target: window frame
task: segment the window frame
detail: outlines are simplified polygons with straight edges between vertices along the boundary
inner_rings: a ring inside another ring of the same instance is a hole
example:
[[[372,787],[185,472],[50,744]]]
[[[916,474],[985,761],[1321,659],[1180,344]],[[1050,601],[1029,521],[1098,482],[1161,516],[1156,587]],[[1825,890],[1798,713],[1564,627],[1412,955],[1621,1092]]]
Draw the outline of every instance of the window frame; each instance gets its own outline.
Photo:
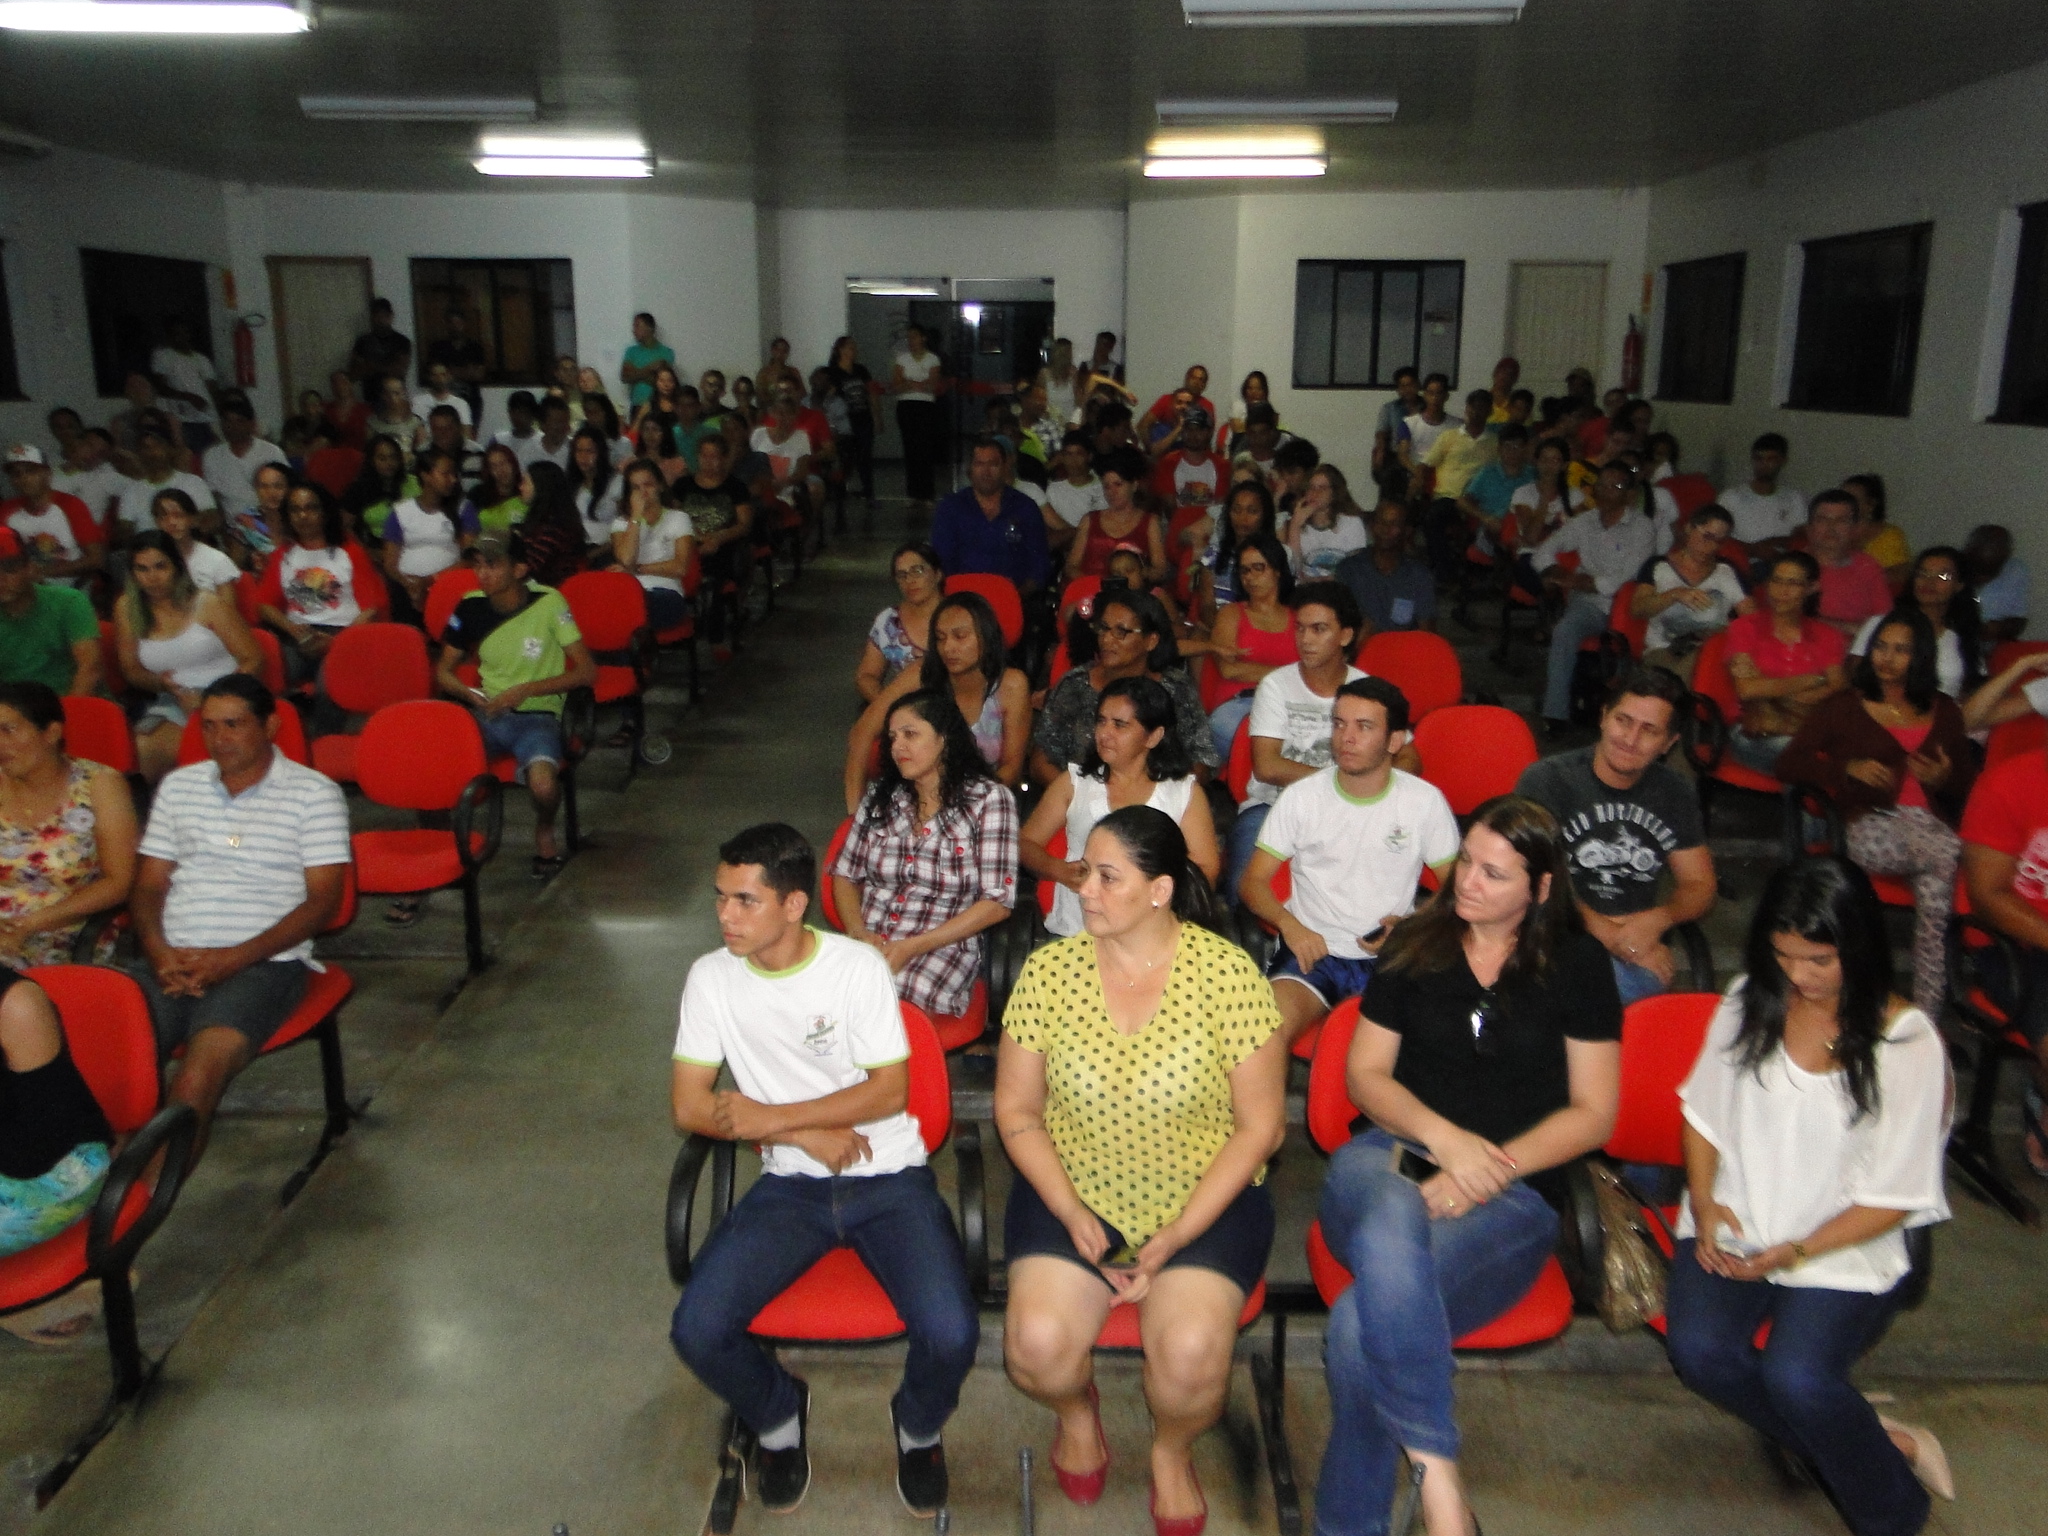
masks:
[[[19,353],[6,277],[6,241],[0,239],[0,401],[12,403],[23,402],[29,399],[23,388],[19,366]]]
[[[473,327],[470,338],[485,343],[487,364],[481,387],[540,390],[554,386],[553,367],[556,357],[577,352],[574,336],[577,324],[573,257],[561,256],[416,256],[409,258],[408,275],[414,302],[413,370],[423,385],[431,346],[442,337],[443,322],[423,295],[455,289],[458,271],[485,271],[492,299],[487,334]],[[506,369],[501,363],[505,354],[502,303],[497,279],[501,269],[527,268],[532,294],[553,297],[552,269],[559,268],[566,274],[569,298],[566,310],[573,339],[564,345],[555,324],[560,307],[551,302],[534,305],[536,366],[533,375]],[[440,268],[442,281],[430,281],[429,268]]]
[[[2019,228],[2010,307],[2002,345],[1997,392],[1988,421],[1992,424],[2048,427],[2048,200],[2015,207]],[[2008,402],[2028,382],[2014,377],[2016,352],[2030,345],[2035,357],[2042,403],[2031,411]]]
[[[1417,287],[1413,353],[1418,374],[1448,371],[1455,392],[1462,348],[1463,312],[1467,286],[1467,263],[1462,257],[1397,259],[1297,258],[1290,363],[1290,386],[1299,391],[1385,392],[1393,389],[1392,369],[1382,370],[1380,352],[1385,275],[1390,271],[1414,273]],[[1373,382],[1338,382],[1335,377],[1339,335],[1334,303],[1340,275],[1355,272],[1371,272],[1374,278],[1372,309],[1370,377]],[[1301,284],[1304,268],[1330,269],[1329,368],[1330,383],[1304,383],[1300,372]],[[1429,268],[1453,267],[1458,273],[1458,293],[1451,348],[1453,362],[1449,371],[1421,368],[1423,329],[1429,317],[1422,301]]]
[[[1801,276],[1794,330],[1790,374],[1783,409],[1895,418],[1910,418],[1917,377],[1918,349],[1924,328],[1925,299],[1932,254],[1933,221],[1922,221],[1801,242]],[[1917,289],[1907,321],[1910,335],[1894,338],[1892,371],[1886,406],[1874,408],[1812,398],[1811,355],[1806,351],[1811,338],[1816,346],[1817,296],[1814,289],[1815,255],[1855,245],[1866,245],[1909,235],[1916,243]]]
[[[212,325],[213,282],[209,264],[201,260],[95,247],[79,246],[80,280],[87,320],[89,354],[99,399],[120,399],[128,371],[147,372],[167,319],[181,316],[190,322],[195,349],[218,368]],[[140,288],[159,298],[173,287],[188,288],[183,306],[145,314],[127,307],[110,314],[100,301],[103,279],[108,287],[117,288],[131,296]],[[137,361],[122,362],[120,320],[146,320],[151,334]],[[104,270],[111,263],[134,263],[125,274]]]
[[[1747,251],[1737,251],[1666,264],[1663,269],[1664,287],[1663,314],[1659,333],[1658,378],[1653,400],[1677,403],[1732,404],[1740,359],[1740,344],[1746,284]],[[1679,314],[1679,306],[1674,303],[1674,291],[1681,279],[1715,269],[1730,269],[1733,273],[1733,299],[1727,325],[1725,374],[1717,384],[1702,388],[1697,379],[1677,386],[1668,379],[1675,360],[1683,349],[1674,344],[1673,330]]]

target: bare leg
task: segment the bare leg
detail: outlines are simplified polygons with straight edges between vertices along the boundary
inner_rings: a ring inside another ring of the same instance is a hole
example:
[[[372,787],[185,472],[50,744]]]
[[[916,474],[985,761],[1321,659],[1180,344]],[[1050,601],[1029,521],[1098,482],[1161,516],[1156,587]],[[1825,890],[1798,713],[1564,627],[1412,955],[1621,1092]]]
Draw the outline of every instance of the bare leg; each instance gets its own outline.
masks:
[[[1328,1010],[1309,987],[1285,976],[1274,981],[1273,990],[1282,1019],[1285,1037],[1290,1044],[1314,1024],[1326,1017]]]
[[[174,767],[182,730],[161,720],[150,732],[135,736],[139,768],[145,780],[153,785]]]
[[[1155,1425],[1150,1464],[1158,1514],[1163,1517],[1193,1517],[1206,1508],[1189,1460],[1192,1441],[1221,1418],[1244,1293],[1231,1280],[1212,1270],[1186,1268],[1161,1272],[1141,1305],[1145,1389]],[[1305,988],[1286,989],[1307,996]]]
[[[198,1118],[198,1128],[187,1165],[188,1170],[197,1165],[209,1141],[211,1122],[227,1084],[247,1065],[251,1055],[247,1039],[239,1031],[222,1027],[202,1029],[190,1042],[169,1087],[169,1098],[192,1107]]]
[[[1034,1255],[1011,1264],[1004,1342],[1006,1368],[1014,1384],[1024,1393],[1054,1411],[1059,1421],[1053,1457],[1061,1469],[1074,1473],[1092,1472],[1103,1465],[1107,1450],[1097,1438],[1095,1416],[1087,1393],[1092,1381],[1092,1350],[1114,1299],[1108,1287],[1096,1274],[1064,1259]]]
[[[559,773],[553,764],[535,761],[527,770],[527,786],[536,816],[535,845],[537,856],[551,858],[559,855],[554,823],[561,796]]]
[[[1470,1512],[1456,1461],[1441,1456],[1409,1450],[1408,1456],[1426,1469],[1420,1495],[1425,1525],[1431,1536],[1470,1536],[1476,1528],[1476,1522]]]

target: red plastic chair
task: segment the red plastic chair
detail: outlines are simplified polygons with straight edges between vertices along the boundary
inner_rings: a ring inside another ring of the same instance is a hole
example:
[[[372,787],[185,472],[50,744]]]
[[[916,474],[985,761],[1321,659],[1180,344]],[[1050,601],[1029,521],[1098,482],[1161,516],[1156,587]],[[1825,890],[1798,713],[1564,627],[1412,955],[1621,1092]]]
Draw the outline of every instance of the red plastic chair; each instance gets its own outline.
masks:
[[[2019,997],[2011,1010],[1995,1001],[1982,977],[1982,963],[1992,952],[2002,952],[2004,972],[2008,978],[2021,976],[2015,943],[1975,917],[1965,879],[1958,878],[1947,939],[1949,996],[1959,1015],[1967,1022],[1977,1039],[1968,1112],[1952,1126],[1946,1153],[1974,1187],[2014,1219],[2031,1228],[2041,1223],[2037,1204],[2021,1192],[2005,1172],[1992,1127],[1999,1107],[1999,1071],[2006,1058],[2032,1063],[2034,1054],[2025,1036],[2012,1022],[2028,1001]]]
[[[1696,510],[1715,499],[1717,491],[1711,479],[1703,474],[1676,474],[1661,482],[1661,488],[1670,493],[1678,508],[1681,519],[1688,517]]]
[[[1462,675],[1455,651],[1446,639],[1426,631],[1387,631],[1368,638],[1355,663],[1369,675],[1382,677],[1398,686],[1408,701],[1411,724],[1427,717],[1433,711],[1456,704],[1462,695]]]
[[[113,1161],[92,1213],[53,1238],[0,1259],[0,1314],[24,1310],[61,1296],[89,1278],[101,1282],[116,1404],[134,1396],[146,1379],[129,1276],[136,1254],[166,1219],[181,1189],[197,1122],[188,1106],[159,1108],[161,1084],[155,1034],[140,986],[122,971],[103,967],[62,965],[33,968],[25,974],[44,989],[59,1014],[70,1054],[117,1138],[129,1138]],[[142,1177],[159,1153],[164,1154],[163,1173],[152,1187]]]
[[[280,698],[275,702],[280,725],[273,744],[286,758],[305,766],[312,766],[309,748],[298,710],[288,699]],[[186,767],[205,761],[208,757],[203,736],[201,715],[196,712],[189,716],[181,732],[176,759],[176,767]]]
[[[1053,881],[1040,879],[1036,884],[1036,898],[1041,917],[1050,919],[1054,908],[1057,886]],[[1056,830],[1046,843],[1046,854],[1057,861],[1067,859],[1067,842],[1065,830],[1062,826]]]
[[[1538,746],[1524,718],[1498,705],[1457,705],[1434,712],[1417,727],[1413,741],[1422,765],[1422,777],[1442,791],[1456,816],[1465,817],[1492,796],[1512,792],[1522,772],[1539,758]]]
[[[981,573],[965,573],[947,577],[946,593],[974,592],[988,601],[998,621],[1006,647],[1014,648],[1021,642],[1024,631],[1024,614],[1021,598],[1015,585],[1007,578],[997,575]]]
[[[594,707],[618,704],[629,739],[627,779],[630,783],[648,739],[643,694],[651,675],[653,637],[649,630],[645,590],[635,576],[619,570],[580,572],[567,579],[560,589],[586,645],[598,658],[597,677],[591,693]]]
[[[1311,1066],[1306,1106],[1308,1131],[1320,1150],[1329,1155],[1350,1139],[1358,1112],[1349,1099],[1345,1068],[1357,1022],[1356,1011],[1334,1010],[1325,1021]],[[1500,1317],[1454,1341],[1457,1348],[1467,1350],[1499,1350],[1525,1346],[1555,1338],[1569,1328],[1574,1304],[1568,1281],[1556,1257],[1552,1255],[1525,1296]],[[1332,1305],[1353,1278],[1324,1241],[1319,1220],[1311,1226],[1307,1240],[1307,1256],[1312,1280],[1325,1306]]]
[[[2015,639],[2001,642],[1993,648],[1989,662],[1989,675],[1996,676],[2014,663],[2026,656],[2048,651],[2048,641],[2031,641]]]
[[[64,750],[69,756],[102,764],[124,775],[136,773],[139,767],[132,734],[125,712],[112,700],[96,697],[66,695],[61,700],[64,717]]]
[[[1636,617],[1632,611],[1633,597],[1642,584],[1634,581],[1623,583],[1616,594],[1610,612],[1608,635],[1617,636],[1625,649],[1620,659],[1641,661],[1646,647],[1648,620]]]
[[[1749,585],[1751,578],[1751,567],[1746,548],[1739,542],[1731,538],[1722,542],[1717,552],[1719,558],[1728,562],[1735,571],[1745,587]]]
[[[473,571],[466,565],[455,565],[437,574],[429,588],[422,615],[428,638],[439,644],[456,607],[464,597],[480,591]]]
[[[1060,598],[1058,617],[1063,629],[1074,609],[1089,602],[1101,591],[1102,578],[1098,576],[1081,576],[1067,584]]]
[[[1225,784],[1232,798],[1241,806],[1245,803],[1253,773],[1253,764],[1249,728],[1250,718],[1248,714],[1239,724],[1233,736],[1226,766]]]
[[[360,473],[364,455],[361,449],[339,446],[311,453],[306,459],[305,470],[307,478],[327,489],[336,498],[343,497]]]
[[[103,687],[111,694],[118,695],[124,690],[125,680],[121,665],[115,626],[109,620],[99,620],[99,632]]]
[[[414,896],[458,886],[463,898],[468,978],[485,967],[478,881],[481,869],[496,853],[503,829],[502,783],[488,771],[481,735],[471,713],[449,701],[415,700],[388,705],[372,716],[358,740],[357,781],[365,797],[379,804],[408,810],[452,812],[452,828],[356,832],[352,839],[360,890],[373,895]],[[485,819],[482,831],[475,826],[480,809]]]
[[[238,576],[233,585],[233,597],[238,613],[252,630],[260,630],[263,622],[258,595],[260,583],[256,575],[245,571]]]
[[[1685,749],[1695,769],[1703,821],[1710,825],[1713,790],[1716,784],[1781,797],[1787,789],[1781,781],[1725,757],[1726,732],[1741,718],[1741,706],[1726,660],[1727,631],[1711,635],[1702,645],[1695,662],[1692,694],[1689,703]]]
[[[282,699],[288,691],[287,677],[278,636],[266,627],[251,627],[251,634],[263,658],[261,669],[257,676],[274,695]]]
[[[424,635],[410,624],[372,623],[345,628],[333,641],[322,668],[323,687],[334,704],[348,713],[369,715],[388,704],[432,696],[431,672]],[[339,783],[355,782],[358,735],[338,734],[316,738],[311,742],[312,766]]]
[[[852,831],[853,821],[849,816],[838,825],[828,843],[821,866],[820,891],[820,909],[827,922],[835,931],[846,933],[846,925],[836,899],[831,871],[843,851]]]

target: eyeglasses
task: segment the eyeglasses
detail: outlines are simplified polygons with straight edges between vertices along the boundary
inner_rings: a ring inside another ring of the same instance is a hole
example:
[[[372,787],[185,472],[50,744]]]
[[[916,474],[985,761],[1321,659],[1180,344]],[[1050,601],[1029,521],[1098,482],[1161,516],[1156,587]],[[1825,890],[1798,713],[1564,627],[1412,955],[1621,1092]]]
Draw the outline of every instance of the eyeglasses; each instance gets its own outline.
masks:
[[[1142,628],[1099,623],[1094,626],[1096,634],[1103,637],[1115,637],[1127,640],[1142,636],[1145,632]]]
[[[1469,1014],[1468,1021],[1472,1031],[1472,1041],[1475,1054],[1482,1057],[1494,1057],[1497,1049],[1497,1036],[1492,1027],[1499,1018],[1499,1004],[1492,988],[1487,988]]]
[[[1917,573],[1916,579],[1933,581],[1945,585],[1957,582],[1961,579],[1958,573],[1951,571],[1923,570]]]
[[[899,567],[895,572],[895,576],[898,580],[918,578],[934,574],[933,568],[927,563],[920,563],[905,567]]]
[[[1271,565],[1263,560],[1256,562],[1240,562],[1239,568],[1240,574],[1246,575],[1253,574],[1266,574],[1272,571]]]

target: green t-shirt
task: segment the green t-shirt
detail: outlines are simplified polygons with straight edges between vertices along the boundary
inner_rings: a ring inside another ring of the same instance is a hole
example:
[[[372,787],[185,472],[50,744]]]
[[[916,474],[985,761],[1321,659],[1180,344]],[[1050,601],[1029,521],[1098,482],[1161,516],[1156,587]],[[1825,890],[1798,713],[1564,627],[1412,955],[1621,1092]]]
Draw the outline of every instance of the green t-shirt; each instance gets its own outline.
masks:
[[[394,508],[395,502],[387,500],[366,506],[361,515],[363,525],[371,540],[382,541],[385,526]],[[416,498],[419,492],[419,483],[416,477],[408,475],[404,483],[399,500]]]
[[[492,696],[517,685],[557,676],[567,668],[566,648],[582,638],[565,599],[554,589],[529,580],[525,605],[509,615],[500,613],[481,592],[462,598],[444,631],[443,640],[466,653],[476,652],[484,692]],[[540,695],[521,704],[515,712],[544,712],[560,716],[565,703],[563,694]]]
[[[715,419],[702,419],[694,427],[685,427],[678,423],[674,433],[680,454],[689,473],[695,474],[698,447],[707,439],[723,436]]]
[[[649,368],[664,362],[674,365],[675,355],[670,347],[660,343],[649,346],[636,343],[624,349],[623,363],[634,368]],[[632,385],[629,405],[634,408],[654,394],[651,380]]]
[[[33,590],[33,606],[25,616],[17,618],[0,610],[0,682],[40,681],[61,694],[71,689],[78,667],[71,647],[81,640],[99,640],[98,620],[86,593],[66,586],[38,582]]]
[[[528,510],[528,504],[516,495],[493,506],[477,508],[477,516],[482,531],[504,534],[523,520]]]

